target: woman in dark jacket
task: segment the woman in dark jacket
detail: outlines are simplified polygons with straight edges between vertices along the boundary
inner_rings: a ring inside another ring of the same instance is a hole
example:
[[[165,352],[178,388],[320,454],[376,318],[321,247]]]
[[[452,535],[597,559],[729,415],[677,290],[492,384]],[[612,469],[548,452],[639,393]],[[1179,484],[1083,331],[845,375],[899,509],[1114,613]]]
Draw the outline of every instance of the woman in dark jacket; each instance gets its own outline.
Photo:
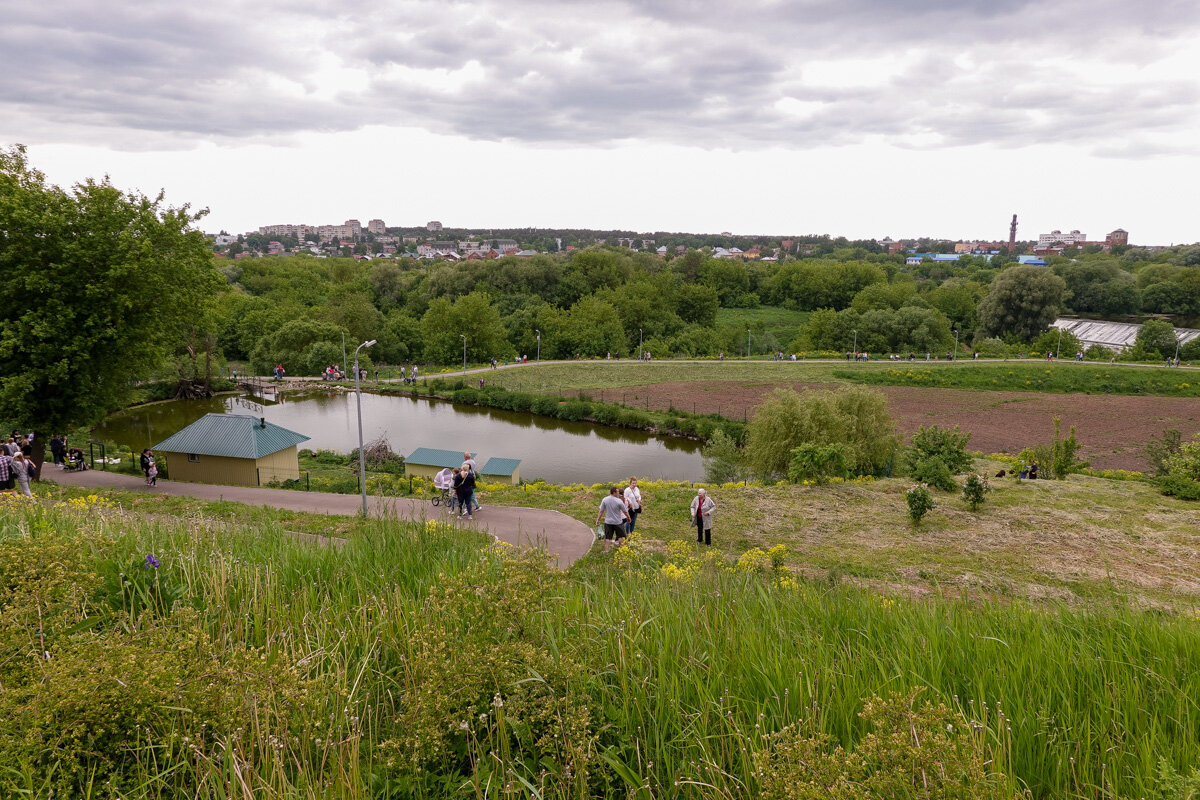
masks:
[[[152,453],[150,449],[146,447],[141,455],[140,460],[140,467],[145,476],[146,482],[149,486],[150,482],[151,482],[149,472],[152,461]]]
[[[456,488],[460,511],[460,518],[464,513],[468,519],[473,519],[471,504],[471,499],[476,486],[475,473],[469,469],[462,469],[460,472],[461,480],[456,483]]]

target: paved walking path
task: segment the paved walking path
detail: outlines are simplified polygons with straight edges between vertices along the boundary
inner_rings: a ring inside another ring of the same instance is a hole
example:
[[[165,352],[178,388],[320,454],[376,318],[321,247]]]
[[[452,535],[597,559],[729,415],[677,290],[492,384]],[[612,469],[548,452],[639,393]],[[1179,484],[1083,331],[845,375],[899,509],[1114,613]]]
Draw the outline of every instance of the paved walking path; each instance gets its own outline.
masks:
[[[221,500],[302,512],[351,516],[360,514],[362,506],[361,496],[341,494],[161,481],[154,487],[149,487],[141,477],[98,470],[71,472],[54,469],[48,465],[44,479],[71,486],[184,496],[213,501]],[[519,507],[488,505],[477,512],[473,521],[456,520],[456,524],[482,531],[515,546],[544,545],[561,568],[566,568],[589,551],[594,541],[593,531],[585,524],[557,511]],[[444,507],[435,507],[429,500],[367,496],[370,515],[417,521],[447,519],[448,515]]]

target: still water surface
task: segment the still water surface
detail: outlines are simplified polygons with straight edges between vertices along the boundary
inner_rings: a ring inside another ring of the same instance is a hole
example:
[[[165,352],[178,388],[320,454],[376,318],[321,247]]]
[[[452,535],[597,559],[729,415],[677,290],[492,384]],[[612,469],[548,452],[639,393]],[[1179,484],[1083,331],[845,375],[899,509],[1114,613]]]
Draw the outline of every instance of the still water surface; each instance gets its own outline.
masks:
[[[385,435],[394,450],[406,455],[421,446],[477,453],[480,464],[495,456],[521,459],[522,480],[542,478],[555,483],[594,483],[626,479],[630,476],[700,481],[704,476],[699,444],[688,440],[655,437],[642,432],[562,421],[526,414],[406,397],[362,394],[363,436],[366,442]],[[209,412],[252,414],[312,438],[302,446],[346,453],[357,447],[357,421],[354,393],[320,391],[286,396],[278,403],[260,403],[252,398],[231,396],[198,401],[169,401],[115,414],[96,429],[97,438],[140,449],[154,445]]]

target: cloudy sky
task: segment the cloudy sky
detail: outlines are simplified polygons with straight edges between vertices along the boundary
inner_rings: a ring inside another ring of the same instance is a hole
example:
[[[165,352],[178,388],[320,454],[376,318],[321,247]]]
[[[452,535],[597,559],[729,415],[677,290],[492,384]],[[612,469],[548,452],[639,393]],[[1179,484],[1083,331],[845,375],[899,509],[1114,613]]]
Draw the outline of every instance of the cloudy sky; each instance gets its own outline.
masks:
[[[211,0],[197,4],[119,0],[0,0],[0,143],[28,144],[34,164],[59,184],[108,173],[117,184],[212,209],[202,228],[238,232],[275,222],[327,223],[381,217],[389,224],[417,225],[431,219],[468,227],[580,227],[882,237],[1006,238],[1010,214],[1019,213],[1023,239],[1055,228],[1084,230],[1092,239],[1123,226],[1136,244],[1200,241],[1200,4],[1190,0],[923,0],[558,0],[390,2],[383,0]]]

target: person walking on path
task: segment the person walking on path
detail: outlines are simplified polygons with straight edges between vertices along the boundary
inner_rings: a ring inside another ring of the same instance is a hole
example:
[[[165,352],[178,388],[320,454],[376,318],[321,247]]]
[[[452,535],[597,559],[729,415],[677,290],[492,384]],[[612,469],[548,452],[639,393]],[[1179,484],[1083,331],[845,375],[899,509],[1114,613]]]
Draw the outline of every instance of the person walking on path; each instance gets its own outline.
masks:
[[[481,505],[477,501],[475,495],[475,491],[477,484],[477,468],[476,461],[469,452],[463,452],[464,462],[461,469],[468,472],[472,475],[472,483],[471,492],[468,505],[467,504],[468,513],[473,513],[481,509]]]
[[[63,461],[63,457],[65,450],[65,437],[60,436],[56,436],[51,439],[50,445],[53,461],[53,465],[58,466],[62,465]]]
[[[156,462],[152,454],[149,456],[149,462],[147,470],[147,477],[148,485],[152,487],[157,486],[157,480],[158,470]]]
[[[468,520],[473,519],[472,508],[471,504],[476,484],[475,475],[470,469],[462,469],[460,472],[461,479],[458,484],[458,499],[460,510],[460,519],[464,514]]]
[[[140,467],[145,477],[146,484],[151,485],[149,470],[153,459],[151,448],[146,448],[141,455],[139,462]]]
[[[627,526],[627,533],[632,534],[635,529],[637,518],[643,509],[642,496],[637,484],[637,478],[630,476],[629,485],[624,491],[624,500],[629,518]]]
[[[604,529],[605,553],[610,551],[614,541],[618,543],[626,537],[626,525],[629,519],[629,515],[624,501],[617,486],[611,486],[608,494],[600,503],[596,522],[599,525],[603,519]]]
[[[32,497],[32,495],[29,484],[31,479],[36,477],[36,469],[32,461],[28,460],[23,454],[19,453],[12,457],[12,470],[17,483],[21,491],[25,496]]]
[[[708,496],[704,488],[699,488],[696,495],[692,500],[690,510],[691,516],[697,528],[697,541],[706,545],[711,545],[712,515],[715,508],[715,502]]]

